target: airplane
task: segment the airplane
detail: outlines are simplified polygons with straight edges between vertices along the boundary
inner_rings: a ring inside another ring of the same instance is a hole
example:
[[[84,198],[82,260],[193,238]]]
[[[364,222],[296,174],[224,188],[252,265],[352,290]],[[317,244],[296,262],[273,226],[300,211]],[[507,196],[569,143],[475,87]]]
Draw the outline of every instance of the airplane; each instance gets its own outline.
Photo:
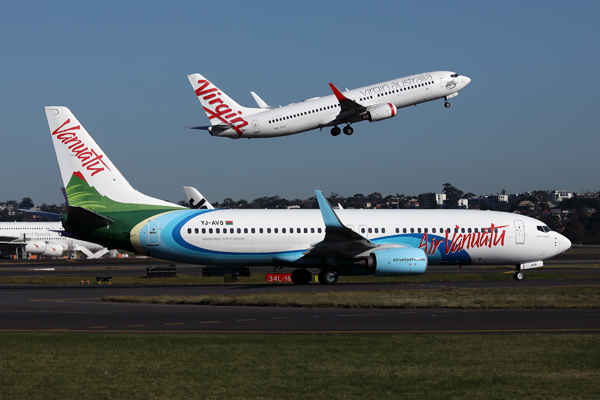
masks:
[[[60,257],[70,250],[76,251],[80,251],[86,255],[88,259],[92,259],[99,258],[109,251],[103,246],[67,236],[63,236],[63,233],[67,235],[60,221],[56,222],[0,222],[0,249],[6,256],[6,251],[11,251],[11,253],[18,256],[19,252],[28,254],[51,257]]]
[[[343,131],[345,135],[351,135],[354,131],[351,124],[366,120],[374,122],[393,117],[397,114],[397,109],[438,99],[445,98],[445,108],[450,107],[449,99],[455,96],[471,82],[471,78],[449,71],[436,71],[413,75],[342,92],[330,82],[333,95],[310,98],[301,102],[278,107],[269,106],[256,93],[250,92],[260,108],[248,108],[241,106],[201,75],[197,73],[187,76],[212,125],[187,128],[206,130],[213,136],[233,138],[266,138],[284,136],[332,126],[330,135],[337,136]],[[342,130],[337,126],[346,124]]]
[[[75,235],[111,248],[119,248],[175,262],[221,266],[266,266],[294,268],[290,279],[296,284],[307,284],[313,275],[306,268],[319,268],[319,281],[324,284],[337,283],[338,276],[351,275],[389,276],[423,274],[429,265],[515,264],[514,279],[522,280],[526,269],[543,266],[543,260],[570,249],[571,242],[542,222],[525,216],[502,212],[470,210],[413,210],[333,209],[320,190],[315,191],[320,209],[265,210],[260,209],[190,209],[140,193],[132,187],[67,107],[51,106],[45,109],[56,154],[69,202],[68,212],[61,217],[65,230]]]

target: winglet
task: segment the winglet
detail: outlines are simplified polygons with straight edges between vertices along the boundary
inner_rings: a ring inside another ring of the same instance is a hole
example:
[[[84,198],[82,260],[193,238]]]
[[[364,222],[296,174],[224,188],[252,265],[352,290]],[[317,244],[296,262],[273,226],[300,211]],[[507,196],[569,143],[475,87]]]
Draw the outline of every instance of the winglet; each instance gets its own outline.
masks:
[[[331,83],[329,83],[329,84],[335,95],[338,101],[349,100],[338,90],[336,86]]]
[[[329,203],[320,190],[315,190],[315,192],[326,229],[336,229],[334,230],[343,229],[347,229],[341,222],[331,207]]]
[[[270,109],[275,108],[270,106],[259,97],[255,92],[251,92],[251,94],[256,102],[262,110],[263,109]]]

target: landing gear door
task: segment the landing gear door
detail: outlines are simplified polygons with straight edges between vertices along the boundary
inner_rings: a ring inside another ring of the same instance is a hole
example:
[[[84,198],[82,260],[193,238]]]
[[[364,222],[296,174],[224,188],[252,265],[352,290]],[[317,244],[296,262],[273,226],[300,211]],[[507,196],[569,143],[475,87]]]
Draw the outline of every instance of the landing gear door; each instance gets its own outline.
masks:
[[[148,231],[148,245],[151,246],[158,246],[160,241],[160,237],[159,222],[155,220],[150,220],[147,225]]]
[[[520,220],[516,220],[514,221],[515,229],[515,236],[516,244],[524,244],[525,242],[524,226],[522,221]]]

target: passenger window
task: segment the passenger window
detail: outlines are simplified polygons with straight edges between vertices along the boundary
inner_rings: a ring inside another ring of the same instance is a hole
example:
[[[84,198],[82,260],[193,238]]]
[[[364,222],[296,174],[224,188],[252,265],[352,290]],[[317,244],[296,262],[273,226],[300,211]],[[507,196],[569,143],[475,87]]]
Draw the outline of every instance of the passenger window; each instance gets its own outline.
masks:
[[[374,232],[377,233],[379,233],[379,229],[378,228],[374,228]]]
[[[403,233],[407,233],[407,229],[405,228],[403,228]]]
[[[311,233],[314,233],[315,232],[314,228],[311,228]]]
[[[308,229],[306,228],[304,228],[304,233],[308,233]]]
[[[361,233],[365,233],[365,228],[361,228]]]
[[[421,228],[418,228],[417,231],[419,233],[421,233]]]
[[[474,233],[478,233],[478,228],[474,228]]]
[[[372,233],[372,228],[368,228],[368,233]]]
[[[294,233],[294,232],[293,228],[290,228],[290,233]]]
[[[413,233],[414,233],[414,228],[410,228],[410,232]]]
[[[213,233],[213,229],[211,228],[209,228],[209,234],[212,234]]]
[[[381,232],[382,230],[382,233],[385,233],[385,228],[382,228]]]
[[[301,229],[299,228],[297,228],[297,233],[301,233]]]
[[[220,228],[216,228],[215,231],[215,233],[219,234],[220,232]]]
[[[436,228],[432,228],[432,233],[436,233]]]
[[[195,228],[195,233],[198,234],[199,232],[199,228]]]
[[[240,234],[241,232],[241,228],[237,228],[237,233]]]
[[[396,228],[395,231],[397,233],[401,232],[400,231],[399,228]]]
[[[286,234],[284,233],[286,233],[286,228],[282,228],[282,233]]]
[[[321,233],[322,232],[321,228],[318,228],[318,233]]]
[[[274,228],[274,233],[278,233],[278,228]]]
[[[465,233],[465,228],[461,228],[461,233]]]
[[[270,234],[271,232],[271,228],[267,228],[267,233]]]
[[[259,228],[259,233],[262,234],[263,234],[263,228]]]
[[[204,228],[202,228],[202,234],[206,234],[206,229]]]
[[[424,228],[424,233],[428,233],[428,228]]]
[[[188,234],[191,234],[192,231],[191,228],[188,228],[187,230]],[[538,229],[540,228],[539,226]]]
[[[468,233],[471,233],[472,232],[471,228],[468,228]]]
[[[248,232],[248,228],[244,228],[244,233],[247,234]],[[252,228],[253,230],[255,229],[253,228]]]

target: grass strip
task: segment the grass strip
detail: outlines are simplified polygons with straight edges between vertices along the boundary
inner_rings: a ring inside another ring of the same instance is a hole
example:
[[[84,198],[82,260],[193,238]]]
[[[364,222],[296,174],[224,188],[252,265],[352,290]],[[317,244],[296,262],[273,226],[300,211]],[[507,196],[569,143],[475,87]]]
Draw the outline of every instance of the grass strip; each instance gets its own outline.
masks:
[[[600,308],[600,288],[591,287],[535,288],[503,289],[466,289],[414,290],[340,291],[293,293],[269,293],[191,296],[104,296],[101,301],[114,302],[224,306],[287,307],[348,308],[382,309],[389,308],[429,308],[476,309],[533,309],[550,308],[581,309]]]
[[[512,281],[512,269],[504,273],[470,273],[458,272],[443,274],[428,274],[413,276],[383,277],[367,276],[339,276],[339,283],[389,283],[444,282],[493,281]],[[113,276],[112,285],[149,285],[202,284],[224,284],[224,277],[204,277],[196,275],[188,275],[178,274],[178,277],[166,278],[148,278],[144,275],[130,276]],[[88,280],[90,285],[97,285],[96,276],[105,276],[111,274],[94,272],[88,275],[68,276],[22,276],[0,277],[0,284],[60,284],[81,285],[82,280],[86,285]],[[532,273],[526,272],[526,279],[536,280],[543,279],[596,279],[598,276],[536,271]],[[265,284],[265,274],[259,273],[248,277],[240,277],[237,284]]]
[[[177,399],[384,399],[388,398],[433,399],[600,399],[600,340],[593,334],[426,335],[242,335],[19,333],[1,333],[0,338],[0,397],[8,399]]]

